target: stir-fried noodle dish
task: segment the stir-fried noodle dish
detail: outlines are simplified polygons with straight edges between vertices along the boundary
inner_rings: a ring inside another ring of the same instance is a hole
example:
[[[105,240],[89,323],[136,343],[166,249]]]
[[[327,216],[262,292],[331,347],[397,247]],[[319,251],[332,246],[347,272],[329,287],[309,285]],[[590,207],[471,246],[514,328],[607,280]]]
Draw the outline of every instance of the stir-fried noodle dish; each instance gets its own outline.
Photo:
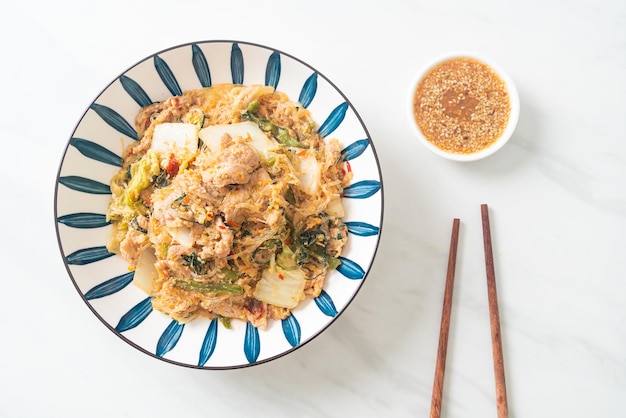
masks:
[[[189,91],[143,108],[136,117],[135,123],[140,139],[125,149],[123,166],[111,181],[112,196],[107,215],[112,224],[112,233],[107,246],[110,251],[121,255],[135,273],[134,282],[152,297],[152,307],[181,322],[187,322],[199,316],[218,318],[228,327],[232,318],[247,321],[260,328],[266,328],[268,320],[287,318],[302,300],[320,295],[328,271],[340,265],[339,257],[348,237],[341,196],[352,176],[349,164],[342,160],[338,139],[321,137],[309,111],[272,87],[257,85],[216,84],[211,87]]]

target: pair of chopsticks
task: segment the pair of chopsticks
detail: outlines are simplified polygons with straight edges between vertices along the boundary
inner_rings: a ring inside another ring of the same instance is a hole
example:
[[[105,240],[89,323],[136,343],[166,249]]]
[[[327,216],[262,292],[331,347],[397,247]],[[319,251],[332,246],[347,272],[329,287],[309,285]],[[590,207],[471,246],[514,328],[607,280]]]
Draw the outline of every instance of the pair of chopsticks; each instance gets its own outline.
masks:
[[[488,204],[482,204],[481,209],[485,260],[492,343],[493,358],[496,390],[496,401],[498,418],[508,418],[508,412],[500,327],[493,256],[489,218]],[[435,418],[440,417],[445,368],[453,289],[457,252],[460,219],[454,218],[444,295],[443,309],[441,323],[432,399],[430,417]]]

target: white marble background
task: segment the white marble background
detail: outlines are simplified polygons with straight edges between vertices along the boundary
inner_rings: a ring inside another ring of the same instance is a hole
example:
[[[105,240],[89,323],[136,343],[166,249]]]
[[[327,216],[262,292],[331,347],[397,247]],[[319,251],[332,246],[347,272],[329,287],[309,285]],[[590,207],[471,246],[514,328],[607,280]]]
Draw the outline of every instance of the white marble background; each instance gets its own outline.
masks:
[[[0,172],[3,182],[0,320],[0,417],[147,417],[170,416],[427,417],[429,411],[450,232],[453,217],[461,218],[461,234],[442,417],[496,417],[479,204],[490,205],[510,412],[510,417],[626,417],[626,276],[626,133],[626,3],[620,0],[538,1],[363,1],[359,2],[201,1],[39,1],[15,2],[0,15],[0,81],[3,148]],[[104,86],[135,62],[168,46],[208,39],[232,39],[266,44],[305,60],[331,79],[351,99],[367,125],[378,152],[385,182],[385,221],[379,254],[359,297],[327,332],[291,355],[258,367],[220,372],[187,369],[161,362],[132,349],[98,322],[79,297],[66,274],[56,242],[53,212],[54,179],[62,153],[79,117]],[[509,145],[485,161],[465,164],[448,162],[427,152],[411,135],[404,106],[413,73],[431,58],[453,50],[469,50],[486,55],[508,70],[519,88],[522,106],[518,128]]]

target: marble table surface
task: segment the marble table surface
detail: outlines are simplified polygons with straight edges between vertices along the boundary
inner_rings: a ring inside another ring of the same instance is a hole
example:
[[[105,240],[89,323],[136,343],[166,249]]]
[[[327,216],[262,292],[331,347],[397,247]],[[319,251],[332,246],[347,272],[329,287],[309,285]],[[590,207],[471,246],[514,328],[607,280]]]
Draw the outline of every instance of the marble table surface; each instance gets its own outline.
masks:
[[[4,184],[0,222],[3,233],[0,333],[0,417],[146,417],[173,416],[424,417],[429,415],[452,219],[460,218],[461,228],[442,411],[442,417],[496,417],[495,391],[479,205],[487,203],[490,209],[510,417],[597,417],[626,415],[626,186],[626,2],[614,0],[496,2],[492,1],[282,2],[278,1],[200,2],[32,0],[16,3],[0,17],[3,150],[0,168]],[[175,366],[144,355],[113,335],[90,312],[69,280],[58,248],[53,217],[54,184],[62,153],[78,120],[95,96],[124,70],[147,55],[178,44],[211,39],[250,41],[280,49],[313,65],[342,89],[363,118],[380,159],[385,191],[383,228],[378,255],[357,299],[325,333],[290,355],[259,366],[231,371],[199,370]],[[414,72],[436,56],[459,49],[485,55],[507,70],[518,86],[522,106],[518,127],[508,145],[487,159],[469,163],[449,162],[429,152],[413,137],[404,106]]]

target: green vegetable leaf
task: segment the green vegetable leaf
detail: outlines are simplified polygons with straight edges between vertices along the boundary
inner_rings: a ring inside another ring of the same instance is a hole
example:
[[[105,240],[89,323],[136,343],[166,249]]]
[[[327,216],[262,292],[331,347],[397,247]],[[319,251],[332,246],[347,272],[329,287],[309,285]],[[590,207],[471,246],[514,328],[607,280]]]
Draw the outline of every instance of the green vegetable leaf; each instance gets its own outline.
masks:
[[[195,251],[188,255],[182,255],[183,260],[182,264],[187,266],[198,275],[201,275],[205,273],[207,269],[206,261],[199,257]]]
[[[137,217],[135,217],[130,221],[129,226],[129,227],[145,234],[149,233],[148,232],[145,228],[140,227],[138,223]]]
[[[227,294],[232,294],[239,295],[244,293],[243,289],[241,285],[227,282],[201,282],[196,280],[184,278],[177,278],[175,284],[176,287],[186,290],[204,293]]]
[[[329,269],[335,269],[341,265],[342,264],[340,259],[335,257],[328,257],[327,260],[328,265]]]
[[[226,268],[221,269],[221,271],[224,276],[225,280],[232,283],[238,279],[238,275],[236,271]]]
[[[300,143],[297,139],[291,136],[287,128],[282,127],[273,123],[269,120],[258,117],[255,113],[258,107],[258,103],[253,107],[254,102],[249,105],[247,110],[241,116],[243,120],[249,120],[256,123],[261,130],[272,135],[277,141],[284,145],[289,147],[304,148],[304,145]]]
[[[222,316],[218,316],[218,318],[221,324],[227,329],[231,329],[232,327],[230,318]]]

